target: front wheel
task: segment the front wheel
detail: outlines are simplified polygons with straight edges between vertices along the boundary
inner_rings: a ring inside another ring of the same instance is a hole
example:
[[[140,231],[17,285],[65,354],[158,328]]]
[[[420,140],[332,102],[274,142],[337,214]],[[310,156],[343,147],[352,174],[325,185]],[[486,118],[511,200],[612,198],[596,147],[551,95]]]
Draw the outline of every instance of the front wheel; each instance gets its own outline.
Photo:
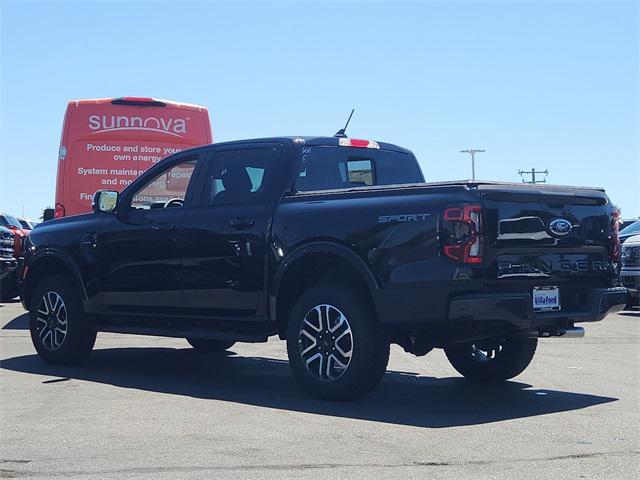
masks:
[[[363,396],[371,391],[383,377],[389,358],[389,343],[376,320],[375,315],[365,296],[357,293],[344,285],[316,285],[301,295],[291,310],[287,330],[287,348],[290,365],[295,376],[304,389],[316,397],[329,400],[350,400]]]
[[[39,355],[45,362],[53,364],[76,364],[85,359],[90,353],[95,343],[96,333],[87,321],[85,317],[80,295],[74,284],[66,275],[53,275],[43,279],[37,286],[31,299],[29,324],[31,337],[35,348]]]
[[[537,338],[520,338],[513,337],[480,341],[472,343],[452,345],[444,349],[450,363],[460,374],[469,379],[481,382],[494,382],[505,381],[518,375],[526,369],[532,360],[537,346]]]

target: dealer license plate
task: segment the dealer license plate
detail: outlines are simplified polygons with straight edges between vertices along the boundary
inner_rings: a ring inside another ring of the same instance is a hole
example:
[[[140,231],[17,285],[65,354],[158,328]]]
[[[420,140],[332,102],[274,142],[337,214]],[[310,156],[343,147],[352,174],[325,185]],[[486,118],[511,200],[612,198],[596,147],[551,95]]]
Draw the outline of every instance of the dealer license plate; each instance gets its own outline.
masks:
[[[533,307],[535,311],[556,311],[561,309],[560,303],[559,288],[555,286],[548,287],[534,287],[533,292]]]

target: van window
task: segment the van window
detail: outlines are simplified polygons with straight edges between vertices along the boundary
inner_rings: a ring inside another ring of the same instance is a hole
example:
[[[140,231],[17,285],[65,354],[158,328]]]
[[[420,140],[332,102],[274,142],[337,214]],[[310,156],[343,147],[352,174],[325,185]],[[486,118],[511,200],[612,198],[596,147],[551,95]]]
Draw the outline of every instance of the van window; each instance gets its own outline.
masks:
[[[424,179],[414,156],[408,153],[380,150],[325,146],[315,146],[305,148],[298,176],[294,188],[299,191],[321,190],[412,183],[422,183]]]

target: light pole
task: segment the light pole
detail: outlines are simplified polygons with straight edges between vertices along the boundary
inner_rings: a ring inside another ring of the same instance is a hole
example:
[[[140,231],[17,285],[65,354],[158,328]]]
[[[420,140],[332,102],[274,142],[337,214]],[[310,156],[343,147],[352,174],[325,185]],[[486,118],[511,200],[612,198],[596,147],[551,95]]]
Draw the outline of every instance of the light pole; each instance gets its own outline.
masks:
[[[472,162],[472,180],[475,180],[475,154],[478,153],[482,153],[486,151],[482,149],[469,149],[467,150],[461,150],[460,154],[461,153],[466,153],[470,154]]]

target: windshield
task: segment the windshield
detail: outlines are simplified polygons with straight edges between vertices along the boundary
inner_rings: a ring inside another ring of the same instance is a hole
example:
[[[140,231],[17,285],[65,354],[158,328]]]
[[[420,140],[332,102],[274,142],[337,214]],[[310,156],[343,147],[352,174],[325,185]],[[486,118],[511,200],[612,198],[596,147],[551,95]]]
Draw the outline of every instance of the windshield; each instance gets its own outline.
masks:
[[[626,227],[622,230],[620,231],[620,235],[631,235],[635,234],[640,233],[640,220],[639,220]]]
[[[0,224],[1,224],[5,226],[11,226],[19,228],[23,228],[19,221],[14,217],[10,215],[5,214],[1,214],[3,215],[0,215]]]

